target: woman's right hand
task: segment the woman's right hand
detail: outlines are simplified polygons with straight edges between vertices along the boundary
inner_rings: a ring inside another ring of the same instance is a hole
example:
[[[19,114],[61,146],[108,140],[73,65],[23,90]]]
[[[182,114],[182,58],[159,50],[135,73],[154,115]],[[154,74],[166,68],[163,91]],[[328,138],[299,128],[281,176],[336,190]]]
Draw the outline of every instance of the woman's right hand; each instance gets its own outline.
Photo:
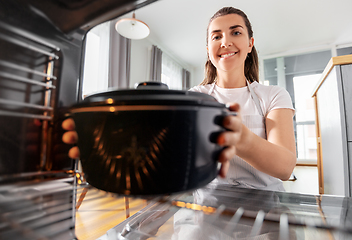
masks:
[[[225,178],[228,171],[230,165],[230,161],[236,154],[236,146],[240,140],[243,126],[242,121],[240,106],[238,103],[229,103],[229,110],[237,113],[236,116],[230,115],[224,118],[223,123],[224,127],[230,131],[225,131],[218,136],[217,143],[221,146],[225,147],[220,154],[218,161],[222,164],[219,173],[220,177]]]
[[[65,131],[66,130],[68,131],[64,133],[62,137],[62,141],[67,144],[73,144],[77,143],[78,139],[78,135],[76,131],[75,130],[75,124],[72,118],[69,118],[62,122],[62,127]],[[68,156],[73,159],[81,157],[80,156],[80,152],[78,147],[76,145],[69,150]]]

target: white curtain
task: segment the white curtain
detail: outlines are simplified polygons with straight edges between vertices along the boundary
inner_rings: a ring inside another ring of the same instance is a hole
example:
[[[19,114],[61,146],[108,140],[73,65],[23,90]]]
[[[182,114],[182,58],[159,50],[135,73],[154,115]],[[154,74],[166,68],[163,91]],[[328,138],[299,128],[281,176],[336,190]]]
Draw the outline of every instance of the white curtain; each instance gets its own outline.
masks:
[[[169,86],[170,90],[171,89],[181,90],[183,87],[183,69],[179,64],[166,54],[163,54],[162,63],[162,68],[161,81]]]
[[[131,47],[131,40],[123,37],[114,30],[115,21],[111,21],[99,25],[88,32],[86,39],[85,55],[83,75],[82,98],[95,92],[105,91],[111,88],[128,88],[130,80],[130,69]]]
[[[108,89],[109,63],[109,50],[110,34],[109,23],[104,23],[92,29],[86,36],[85,49],[85,56],[83,78],[82,94],[82,98],[92,93],[102,91]]]

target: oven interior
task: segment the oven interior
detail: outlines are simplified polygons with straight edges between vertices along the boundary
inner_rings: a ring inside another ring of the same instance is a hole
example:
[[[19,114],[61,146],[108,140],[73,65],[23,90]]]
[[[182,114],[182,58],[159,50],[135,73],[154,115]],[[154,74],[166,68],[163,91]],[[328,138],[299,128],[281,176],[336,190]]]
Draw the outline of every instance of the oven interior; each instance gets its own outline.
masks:
[[[77,239],[75,232],[75,214],[87,192],[92,193],[84,200],[90,202],[107,196],[103,193],[89,186],[78,168],[78,160],[68,158],[67,153],[70,147],[61,141],[62,134],[61,123],[67,117],[68,107],[81,100],[82,63],[85,33],[98,24],[156,1],[110,0],[101,1],[91,0],[2,0],[0,4],[0,239]],[[245,189],[221,185],[216,187],[210,185],[195,192],[189,192],[167,196],[144,197],[145,207],[131,216],[128,212],[138,198],[130,199],[115,195],[110,196],[123,199],[118,207],[125,209],[127,219],[109,230],[98,239],[311,239],[315,236],[319,239],[352,239],[352,227],[351,200],[347,198],[327,196],[315,196]]]
[[[80,0],[69,1],[63,0],[44,1],[38,0],[0,0],[0,210],[0,239],[76,239],[75,230],[75,213],[77,205],[77,195],[81,196],[86,183],[78,169],[77,160],[68,158],[67,153],[71,146],[61,143],[62,132],[61,123],[67,116],[68,108],[80,100],[82,61],[84,57],[84,38],[88,30],[98,24],[145,5],[153,1],[140,1],[110,0],[106,1]]]

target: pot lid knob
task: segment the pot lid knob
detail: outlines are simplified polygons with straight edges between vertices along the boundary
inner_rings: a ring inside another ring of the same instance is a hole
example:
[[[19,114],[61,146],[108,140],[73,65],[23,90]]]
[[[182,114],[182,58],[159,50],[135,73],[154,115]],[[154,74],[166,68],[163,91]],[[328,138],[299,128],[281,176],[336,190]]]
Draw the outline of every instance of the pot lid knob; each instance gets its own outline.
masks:
[[[169,87],[165,84],[161,82],[153,81],[148,81],[146,82],[136,83],[135,88],[138,89],[169,89]]]

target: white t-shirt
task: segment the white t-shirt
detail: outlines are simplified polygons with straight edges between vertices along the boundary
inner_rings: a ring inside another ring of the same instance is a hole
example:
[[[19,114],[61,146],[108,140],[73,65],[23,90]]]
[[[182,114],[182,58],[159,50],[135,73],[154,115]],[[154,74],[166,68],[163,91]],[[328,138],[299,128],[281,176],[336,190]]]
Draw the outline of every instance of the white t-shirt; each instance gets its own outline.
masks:
[[[243,124],[247,126],[250,130],[262,138],[266,138],[264,119],[259,112],[252,97],[248,87],[227,89],[219,87],[213,84],[210,84],[202,86],[195,86],[189,90],[209,94],[215,98],[220,102],[225,104],[227,103],[236,102],[240,104]],[[226,179],[218,178],[215,181],[222,183],[228,183],[250,188],[254,188],[278,191],[285,191],[285,190],[280,179],[273,177],[254,168],[245,161],[236,155],[230,162],[230,167],[226,177]],[[282,108],[285,108],[294,110],[291,98],[288,92],[284,88],[277,86],[267,86],[254,81],[251,86],[258,98],[265,118],[271,110]],[[255,151],[255,146],[253,146],[253,151]]]

